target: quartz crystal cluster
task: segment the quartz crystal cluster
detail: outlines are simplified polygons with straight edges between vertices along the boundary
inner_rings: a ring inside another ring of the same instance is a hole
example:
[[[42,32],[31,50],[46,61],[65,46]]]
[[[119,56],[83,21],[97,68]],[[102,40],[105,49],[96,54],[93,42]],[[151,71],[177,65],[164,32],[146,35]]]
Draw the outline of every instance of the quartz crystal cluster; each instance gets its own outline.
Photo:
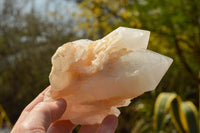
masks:
[[[112,114],[118,116],[121,112],[116,108],[129,105],[130,100],[144,93],[144,92],[154,90],[168,69],[172,62],[172,59],[149,50],[146,50],[148,43],[150,33],[149,31],[120,27],[115,30],[103,38],[95,41],[83,39],[67,43],[58,48],[52,59],[52,69],[49,77],[50,79],[51,88],[46,92],[44,101],[53,101],[60,98],[66,99],[67,104],[67,108],[61,119],[68,120],[75,124],[80,124],[84,125],[101,123],[106,116]]]

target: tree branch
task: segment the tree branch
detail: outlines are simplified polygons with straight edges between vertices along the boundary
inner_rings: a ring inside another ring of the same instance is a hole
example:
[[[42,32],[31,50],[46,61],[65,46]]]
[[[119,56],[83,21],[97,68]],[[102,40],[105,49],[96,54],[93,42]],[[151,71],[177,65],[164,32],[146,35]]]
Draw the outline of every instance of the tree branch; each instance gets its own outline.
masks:
[[[195,75],[195,74],[190,67],[186,61],[186,60],[178,43],[178,40],[175,36],[174,40],[175,38],[175,47],[178,55],[185,68],[192,79],[199,84],[200,82],[200,78],[199,80],[198,75]]]

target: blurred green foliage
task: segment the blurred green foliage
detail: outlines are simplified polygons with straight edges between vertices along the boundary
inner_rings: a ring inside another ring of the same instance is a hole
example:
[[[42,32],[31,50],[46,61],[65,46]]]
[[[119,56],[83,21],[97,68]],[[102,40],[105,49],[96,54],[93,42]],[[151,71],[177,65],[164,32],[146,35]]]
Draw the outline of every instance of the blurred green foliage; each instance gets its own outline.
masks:
[[[163,91],[173,91],[180,95],[185,100],[190,100],[197,106],[199,102],[198,97],[198,85],[200,85],[200,23],[199,19],[200,13],[200,0],[165,0],[161,1],[157,0],[121,0],[117,1],[113,0],[78,0],[77,4],[80,10],[78,13],[73,14],[74,18],[62,24],[62,17],[55,18],[55,21],[51,21],[43,16],[39,15],[33,8],[30,13],[23,14],[20,7],[16,6],[18,1],[12,0],[4,0],[0,14],[0,101],[7,113],[12,123],[16,121],[22,110],[36,95],[49,85],[48,77],[51,67],[51,63],[50,59],[57,47],[66,42],[78,39],[81,34],[81,38],[98,39],[107,34],[119,26],[123,26],[142,29],[151,31],[150,41],[148,48],[155,51],[173,58],[174,60],[173,64],[160,83],[155,91],[149,92],[140,97],[133,100],[132,104],[128,107],[119,109],[123,112],[119,118],[119,124],[117,132],[153,132],[152,118],[153,114],[153,105],[158,94]],[[167,124],[166,132],[171,132],[176,130],[172,123]],[[51,13],[51,17],[57,17],[56,13]],[[78,37],[77,33],[81,33]],[[25,7],[29,5],[24,4]]]

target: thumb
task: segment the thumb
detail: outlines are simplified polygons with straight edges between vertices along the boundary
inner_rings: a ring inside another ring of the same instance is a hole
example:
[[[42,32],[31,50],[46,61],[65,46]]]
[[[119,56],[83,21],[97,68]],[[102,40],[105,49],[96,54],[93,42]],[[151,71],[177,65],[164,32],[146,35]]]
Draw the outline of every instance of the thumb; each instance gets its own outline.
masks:
[[[26,117],[23,123],[24,128],[28,130],[26,131],[33,132],[46,132],[50,124],[61,117],[64,112],[66,108],[66,104],[65,100],[61,99],[58,100],[54,102],[42,102],[36,105],[30,112]]]

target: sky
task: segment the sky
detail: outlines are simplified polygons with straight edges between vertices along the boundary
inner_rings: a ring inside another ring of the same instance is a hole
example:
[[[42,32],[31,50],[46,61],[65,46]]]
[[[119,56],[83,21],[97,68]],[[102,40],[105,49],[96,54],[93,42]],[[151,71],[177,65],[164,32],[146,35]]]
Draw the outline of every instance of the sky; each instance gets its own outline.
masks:
[[[60,16],[63,16],[64,19],[65,17],[65,19],[70,17],[71,16],[73,12],[77,12],[79,10],[74,0],[55,0],[57,1],[53,0],[35,0],[33,1],[34,0],[30,1],[26,8],[26,11],[30,11],[32,7],[33,6],[36,12],[43,16],[49,15],[50,14],[55,13]]]
[[[75,0],[10,0],[16,2],[15,7],[17,7],[21,9],[23,13],[28,13],[30,12],[32,8],[34,8],[36,13],[44,17],[53,17],[50,14],[56,13],[56,15],[62,16],[63,19],[69,19],[75,11],[76,12],[80,11],[80,10],[77,6]],[[0,0],[0,13],[4,4],[3,4],[5,0]]]

